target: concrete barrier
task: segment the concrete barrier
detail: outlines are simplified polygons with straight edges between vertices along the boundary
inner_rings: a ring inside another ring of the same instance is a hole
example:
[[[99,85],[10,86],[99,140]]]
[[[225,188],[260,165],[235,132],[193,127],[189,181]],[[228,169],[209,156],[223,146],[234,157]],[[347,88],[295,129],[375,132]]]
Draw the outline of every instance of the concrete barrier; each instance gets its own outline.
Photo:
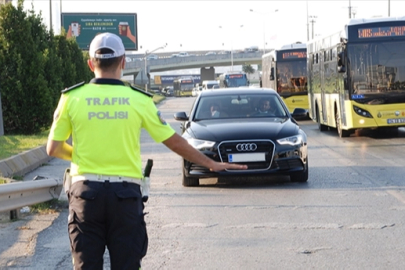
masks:
[[[50,161],[53,157],[48,156],[46,152],[46,147],[45,145],[21,153],[19,154],[3,160],[0,160],[0,177],[9,178],[16,176],[23,176],[29,172],[34,170],[44,164]]]

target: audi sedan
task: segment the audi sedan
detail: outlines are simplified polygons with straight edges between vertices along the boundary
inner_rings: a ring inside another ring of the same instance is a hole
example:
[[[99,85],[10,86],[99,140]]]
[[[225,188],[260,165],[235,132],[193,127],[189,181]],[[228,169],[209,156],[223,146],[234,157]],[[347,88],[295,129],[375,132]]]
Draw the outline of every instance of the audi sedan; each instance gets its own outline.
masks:
[[[306,182],[308,178],[308,167],[307,136],[295,119],[304,119],[306,115],[306,109],[296,109],[291,115],[278,93],[271,89],[244,87],[246,88],[226,88],[213,91],[203,91],[196,98],[189,115],[185,112],[176,112],[174,118],[182,123],[182,136],[195,148],[215,161],[243,164],[248,166],[248,170],[229,170],[218,172],[213,172],[202,166],[183,160],[183,186],[198,186],[200,179],[205,178],[234,177],[247,176],[258,176],[267,177],[277,175],[288,175],[293,182]]]

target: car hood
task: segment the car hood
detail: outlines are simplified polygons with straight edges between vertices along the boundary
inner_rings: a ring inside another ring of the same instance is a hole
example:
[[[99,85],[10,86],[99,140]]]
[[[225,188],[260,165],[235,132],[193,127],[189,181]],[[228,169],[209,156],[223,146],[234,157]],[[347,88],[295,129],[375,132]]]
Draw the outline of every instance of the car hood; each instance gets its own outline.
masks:
[[[288,118],[268,118],[258,119],[249,118],[245,119],[233,119],[203,120],[196,122],[192,122],[187,131],[192,137],[200,139],[214,141],[235,140],[266,139],[275,140],[291,136],[298,134],[299,127]]]

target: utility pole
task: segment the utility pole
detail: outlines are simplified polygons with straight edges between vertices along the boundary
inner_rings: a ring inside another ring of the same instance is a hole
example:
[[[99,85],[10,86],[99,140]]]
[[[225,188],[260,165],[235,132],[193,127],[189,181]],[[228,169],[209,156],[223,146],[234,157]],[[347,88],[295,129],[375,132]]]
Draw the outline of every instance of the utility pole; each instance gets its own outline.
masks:
[[[312,25],[312,39],[314,39],[314,23],[317,21],[313,20],[317,18],[317,16],[308,16],[313,19],[310,20],[310,22]]]
[[[388,0],[388,17],[390,17],[390,0]]]
[[[349,0],[349,8],[348,6],[349,10],[349,19],[351,19],[351,12],[352,14],[351,9],[351,0]]]
[[[307,41],[309,41],[309,22],[308,7],[308,1],[306,1],[306,5],[307,17]]]
[[[158,50],[163,49],[167,46],[167,43],[162,46],[155,49],[149,52],[148,50],[145,51],[144,64],[145,64],[144,69],[145,76],[146,78],[145,87],[145,91],[148,92],[148,82],[149,84],[150,77],[148,77],[148,73],[147,68],[148,70],[147,63],[147,56]],[[143,81],[143,75],[142,77],[142,83]],[[180,45],[181,47],[181,44]],[[135,82],[135,79],[134,80]]]
[[[53,29],[52,24],[52,0],[49,0],[49,4],[50,14],[50,31],[52,31],[52,27]]]

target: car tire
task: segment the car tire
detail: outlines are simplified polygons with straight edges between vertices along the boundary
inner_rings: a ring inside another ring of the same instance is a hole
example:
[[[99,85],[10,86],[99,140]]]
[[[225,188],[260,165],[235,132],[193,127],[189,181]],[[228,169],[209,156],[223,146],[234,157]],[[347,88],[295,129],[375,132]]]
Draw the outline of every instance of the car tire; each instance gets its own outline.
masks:
[[[305,171],[293,173],[290,174],[290,181],[293,182],[298,182],[302,183],[307,182],[309,174],[308,157],[307,160],[305,167]]]
[[[199,186],[199,178],[186,177],[183,173],[183,186],[189,187],[192,186]]]
[[[183,164],[183,177],[182,182],[183,186],[189,187],[190,186],[199,186],[199,178],[191,177],[187,177],[185,173],[185,169]],[[184,165],[184,160],[183,163]]]

